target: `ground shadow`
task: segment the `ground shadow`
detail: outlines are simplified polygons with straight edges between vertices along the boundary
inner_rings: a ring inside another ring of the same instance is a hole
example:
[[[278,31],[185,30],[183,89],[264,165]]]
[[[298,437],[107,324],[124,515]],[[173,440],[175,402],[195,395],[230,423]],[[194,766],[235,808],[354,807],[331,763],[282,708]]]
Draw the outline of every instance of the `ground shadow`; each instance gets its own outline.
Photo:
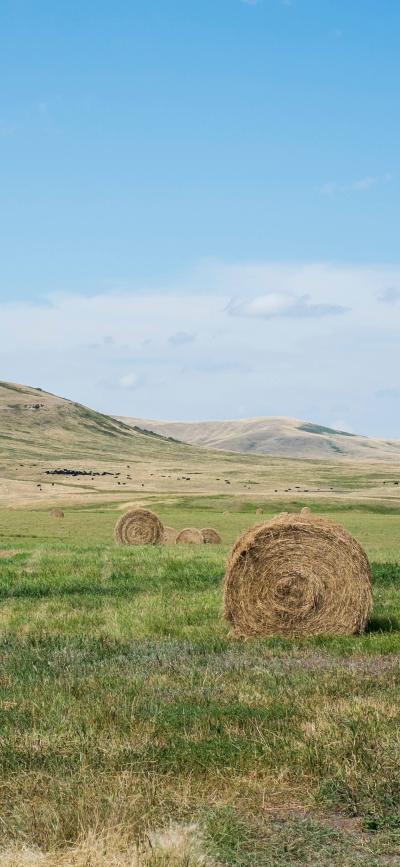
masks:
[[[396,632],[400,631],[400,623],[396,617],[374,616],[369,619],[366,629],[366,633],[386,632],[384,633],[392,632]]]

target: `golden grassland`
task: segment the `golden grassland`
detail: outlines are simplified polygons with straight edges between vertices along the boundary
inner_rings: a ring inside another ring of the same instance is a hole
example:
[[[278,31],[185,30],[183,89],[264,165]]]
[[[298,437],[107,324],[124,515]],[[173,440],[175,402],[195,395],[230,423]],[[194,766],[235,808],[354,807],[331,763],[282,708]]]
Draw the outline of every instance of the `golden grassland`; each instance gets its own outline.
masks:
[[[5,389],[11,407],[1,409],[0,499],[0,864],[9,867],[293,867],[304,864],[324,867],[400,865],[400,502],[394,466],[249,457],[203,450],[119,428],[112,421],[38,391]],[[223,573],[228,552],[238,535],[257,520],[256,508],[264,508],[263,520],[280,510],[297,511],[306,504],[354,532],[372,562],[374,606],[366,633],[362,636],[234,641],[221,614]],[[169,527],[212,526],[222,535],[222,546],[116,547],[112,529],[126,504],[147,504]],[[45,470],[59,467],[114,474],[110,476],[45,476]],[[65,519],[52,519],[48,512],[54,504],[63,507]],[[28,409],[23,405],[44,401],[47,411]]]

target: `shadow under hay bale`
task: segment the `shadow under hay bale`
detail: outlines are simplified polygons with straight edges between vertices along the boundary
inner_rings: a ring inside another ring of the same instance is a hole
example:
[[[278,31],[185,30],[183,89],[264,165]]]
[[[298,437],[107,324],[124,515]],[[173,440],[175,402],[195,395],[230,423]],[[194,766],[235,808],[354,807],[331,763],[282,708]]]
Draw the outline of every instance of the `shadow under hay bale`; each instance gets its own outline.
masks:
[[[114,536],[116,543],[122,545],[156,545],[162,543],[164,527],[158,517],[152,511],[145,509],[139,508],[130,510],[123,514],[119,519],[115,527]]]
[[[178,533],[174,528],[170,527],[164,527],[163,532],[162,544],[166,545],[175,544],[177,539]]]
[[[193,528],[184,528],[178,535],[176,539],[176,544],[204,544],[204,540],[202,534],[199,529]]]
[[[202,536],[205,544],[221,544],[222,542],[221,535],[220,537],[219,533],[212,528],[204,528],[200,531]]]
[[[296,636],[357,634],[365,630],[372,602],[370,566],[366,554],[356,540],[346,530],[329,519],[306,514],[278,516],[247,530],[236,543],[229,557],[224,580],[224,615],[231,625],[231,635],[236,637],[271,636]]]
[[[61,509],[55,508],[50,511],[49,516],[53,518],[64,518],[64,513]]]

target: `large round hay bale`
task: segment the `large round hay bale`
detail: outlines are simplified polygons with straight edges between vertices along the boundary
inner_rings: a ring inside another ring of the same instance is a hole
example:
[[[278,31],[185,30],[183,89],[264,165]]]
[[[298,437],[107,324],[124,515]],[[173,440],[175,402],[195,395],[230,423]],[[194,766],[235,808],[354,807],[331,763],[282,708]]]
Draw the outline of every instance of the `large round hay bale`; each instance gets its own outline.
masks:
[[[178,533],[174,528],[170,527],[163,527],[163,533],[162,544],[167,545],[176,544],[176,541]]]
[[[176,540],[176,544],[204,544],[204,540],[202,534],[198,529],[194,528],[185,528],[178,534]]]
[[[51,510],[49,514],[51,518],[64,518],[64,513],[61,509],[57,508],[55,508]]]
[[[205,544],[221,544],[222,542],[221,535],[220,537],[219,533],[212,528],[204,528],[200,531],[203,538]]]
[[[229,511],[225,511],[221,514],[224,516],[228,516],[229,515]]]
[[[259,508],[256,510],[256,514],[263,514],[263,509],[261,508]]]
[[[365,628],[372,602],[370,566],[366,554],[356,540],[345,529],[326,518],[305,514],[278,516],[246,531],[233,547],[227,565],[224,583],[224,613],[231,625],[231,634],[238,637],[267,636],[281,635],[285,636],[327,634],[336,635],[362,633]]]
[[[121,516],[117,522],[114,533],[116,544],[137,546],[138,545],[156,545],[161,543],[163,538],[163,525],[157,516],[149,510],[142,508],[138,508],[129,510]]]
[[[303,507],[301,510],[300,514],[304,515],[307,514],[311,514],[311,509],[308,507]]]

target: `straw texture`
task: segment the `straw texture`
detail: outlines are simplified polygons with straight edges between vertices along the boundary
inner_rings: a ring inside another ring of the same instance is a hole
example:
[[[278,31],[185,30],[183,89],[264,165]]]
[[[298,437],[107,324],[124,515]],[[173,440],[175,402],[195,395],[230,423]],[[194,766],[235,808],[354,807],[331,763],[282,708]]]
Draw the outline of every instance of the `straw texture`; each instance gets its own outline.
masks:
[[[176,539],[176,544],[204,544],[204,540],[202,534],[199,529],[193,528],[184,528],[178,535]]]
[[[161,544],[163,537],[163,526],[160,520],[154,513],[147,509],[137,508],[128,511],[120,517],[116,525],[114,533],[116,543],[123,545],[138,545]]]
[[[64,513],[61,509],[55,508],[49,512],[50,517],[57,518],[64,518]]]
[[[372,603],[370,566],[366,554],[358,543],[346,530],[329,519],[307,514],[278,515],[272,520],[263,522],[246,531],[233,547],[227,565],[224,583],[224,613],[231,626],[231,635],[237,637],[268,636],[281,635],[285,636],[327,634],[335,635],[360,633],[364,631]]]
[[[222,542],[221,535],[220,537],[219,533],[212,528],[202,528],[201,533],[205,544],[221,544]]]
[[[179,533],[173,528],[169,527],[164,527],[163,532],[162,544],[168,545],[172,544],[176,544],[176,540]]]
[[[263,509],[261,508],[259,508],[256,510],[256,514],[263,514]]]

